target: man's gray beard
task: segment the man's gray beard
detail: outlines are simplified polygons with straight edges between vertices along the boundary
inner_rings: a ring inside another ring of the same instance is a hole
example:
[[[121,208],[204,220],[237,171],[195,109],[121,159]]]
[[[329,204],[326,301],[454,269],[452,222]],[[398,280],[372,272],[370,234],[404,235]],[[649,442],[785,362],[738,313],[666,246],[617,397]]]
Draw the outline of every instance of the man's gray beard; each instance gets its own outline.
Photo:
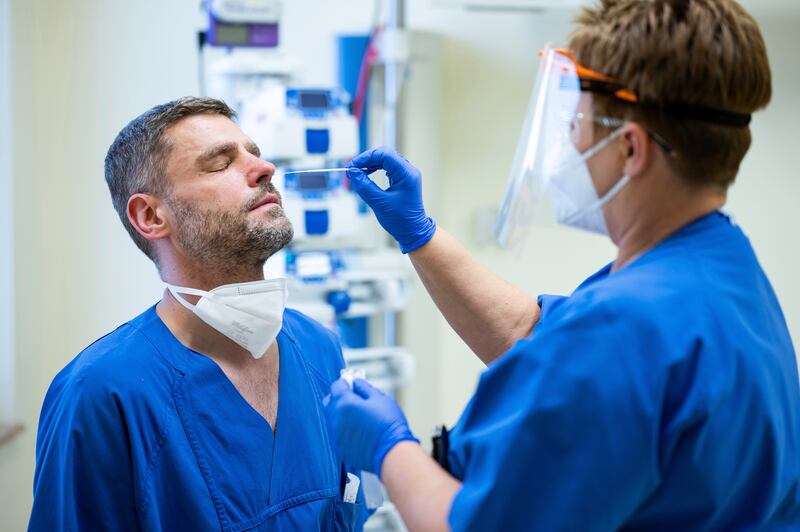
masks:
[[[209,266],[218,266],[224,268],[237,269],[243,266],[262,266],[267,259],[290,243],[293,237],[293,227],[280,206],[273,207],[263,215],[263,219],[256,221],[248,218],[248,208],[236,213],[203,208],[183,201],[172,196],[166,199],[177,220],[176,239],[187,254]],[[277,193],[273,187],[265,192]]]

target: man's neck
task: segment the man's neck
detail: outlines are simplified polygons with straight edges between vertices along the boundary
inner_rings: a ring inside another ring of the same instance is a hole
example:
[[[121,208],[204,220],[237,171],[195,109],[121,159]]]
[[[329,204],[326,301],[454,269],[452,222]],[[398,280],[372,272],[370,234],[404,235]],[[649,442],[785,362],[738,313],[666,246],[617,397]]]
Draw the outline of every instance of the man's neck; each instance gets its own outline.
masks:
[[[648,205],[643,205],[635,211],[628,214],[629,220],[618,239],[618,254],[611,271],[616,271],[628,265],[677,231],[693,221],[722,207],[726,199],[725,194],[708,191],[701,193],[697,191],[687,191],[672,198],[662,197]]]
[[[181,343],[194,350],[215,358],[248,361],[253,358],[249,352],[207,324],[180,303],[169,290],[165,288],[162,300],[156,305],[156,312],[169,329]],[[209,291],[220,286],[237,283],[259,281],[264,279],[263,264],[249,265],[234,264],[226,265],[218,265],[205,263],[201,269],[194,265],[184,265],[177,259],[160,265],[160,273],[164,282],[174,286]],[[196,304],[200,298],[189,294],[180,294],[189,304]]]
[[[264,274],[263,263],[255,265],[220,265],[204,264],[202,268],[194,267],[186,267],[179,264],[174,263],[161,266],[160,271],[162,279],[167,283],[172,285],[209,291],[223,285],[264,280]],[[194,302],[191,298],[189,302]]]

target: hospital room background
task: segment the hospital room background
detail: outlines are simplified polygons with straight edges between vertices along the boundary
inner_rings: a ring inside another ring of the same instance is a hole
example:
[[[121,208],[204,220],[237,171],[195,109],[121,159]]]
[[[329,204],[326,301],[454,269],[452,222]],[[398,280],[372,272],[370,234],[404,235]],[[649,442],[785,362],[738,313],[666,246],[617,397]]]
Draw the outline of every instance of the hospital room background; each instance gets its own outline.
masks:
[[[492,232],[536,72],[537,52],[545,42],[564,43],[578,2],[522,0],[283,0],[278,19],[280,45],[265,56],[251,55],[238,64],[197,34],[209,24],[199,0],[0,0],[0,426],[0,532],[24,530],[31,509],[36,429],[44,395],[53,376],[86,345],[156,302],[164,289],[152,264],[131,242],[113,210],[103,175],[104,154],[119,129],[146,108],[184,95],[249,90],[243,100],[259,98],[254,84],[219,83],[239,68],[270,75],[281,92],[294,88],[301,101],[285,119],[342,122],[335,135],[352,136],[344,146],[392,143],[423,172],[428,213],[489,267],[530,293],[569,293],[580,281],[614,257],[615,248],[605,238],[545,224],[535,227],[519,257],[495,244]],[[282,183],[304,230],[297,246],[279,260],[282,274],[294,277],[293,301],[343,334],[347,353],[401,400],[412,427],[426,444],[435,424],[454,424],[474,389],[482,367],[438,313],[406,260],[382,235],[362,205],[346,201],[332,189],[305,195],[304,187],[341,187],[329,174],[316,184],[308,179]],[[795,0],[743,0],[761,26],[769,50],[775,91],[769,108],[753,117],[753,143],[725,208],[747,232],[776,291],[795,342],[800,338],[800,186],[798,121],[800,117],[800,3]],[[357,79],[367,35],[380,25],[389,28],[366,85],[359,94]],[[322,230],[302,210],[307,201],[328,212]],[[343,245],[354,233],[371,235],[369,245],[353,252]],[[328,97],[321,115],[303,114],[302,105],[315,105],[314,95]],[[398,82],[396,114],[387,103],[391,78]],[[349,114],[353,99],[366,103],[360,122]]]

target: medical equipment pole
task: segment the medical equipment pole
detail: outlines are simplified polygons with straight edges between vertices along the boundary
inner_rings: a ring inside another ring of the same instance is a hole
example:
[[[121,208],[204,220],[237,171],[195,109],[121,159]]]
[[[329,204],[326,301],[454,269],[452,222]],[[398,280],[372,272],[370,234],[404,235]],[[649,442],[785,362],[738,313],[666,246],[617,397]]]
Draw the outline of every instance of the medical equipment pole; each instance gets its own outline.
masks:
[[[397,113],[401,67],[392,50],[388,55],[385,65],[385,81],[384,85],[385,95],[384,138],[384,144],[393,149],[397,149],[398,124]],[[404,0],[389,0],[388,18],[386,26],[387,34],[393,36],[395,32],[401,30],[404,25]]]
[[[385,94],[384,121],[384,145],[396,150],[398,146],[398,107],[402,67],[396,55],[396,50],[387,50],[383,47],[386,58],[384,68],[384,90]],[[388,0],[388,17],[384,37],[389,36],[394,37],[404,26],[404,0]],[[395,311],[387,311],[384,315],[384,329],[385,345],[390,346],[397,346],[397,317]],[[396,46],[396,39],[391,39],[388,44],[385,40],[385,47],[390,45]]]

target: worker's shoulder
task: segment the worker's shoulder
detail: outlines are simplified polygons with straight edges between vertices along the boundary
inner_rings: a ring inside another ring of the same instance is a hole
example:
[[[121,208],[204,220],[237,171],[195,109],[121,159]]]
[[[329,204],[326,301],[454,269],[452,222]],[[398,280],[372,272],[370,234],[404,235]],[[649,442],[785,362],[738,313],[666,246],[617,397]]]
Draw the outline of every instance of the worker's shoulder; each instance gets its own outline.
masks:
[[[708,340],[712,336],[719,339],[737,334],[729,329],[732,324],[753,314],[752,303],[759,301],[761,306],[774,306],[763,285],[764,277],[748,246],[739,239],[725,241],[704,239],[700,242],[670,242],[653,250],[622,269],[588,281],[556,307],[558,320],[568,327],[571,322],[581,327],[595,328],[600,336],[615,339],[614,332],[646,338],[655,346],[658,340],[671,337],[685,342],[687,349],[695,342]]]
[[[135,319],[121,325],[111,332],[98,339],[84,349],[67,364],[54,379],[52,387],[57,388],[69,387],[76,393],[76,397],[92,397],[97,394],[134,395],[144,387],[152,388],[153,384],[162,381],[167,385],[174,373],[151,341],[136,324],[147,314],[154,311],[150,309]]]
[[[650,338],[654,342],[660,339],[678,336],[685,338],[701,335],[708,319],[710,299],[708,295],[709,287],[703,283],[703,274],[689,261],[670,261],[669,264],[656,263],[632,266],[586,283],[580,287],[570,296],[550,303],[547,313],[542,319],[543,330],[580,332],[580,337],[591,338],[595,337],[604,342],[625,342],[624,337]]]
[[[625,312],[647,313],[647,309],[656,309],[663,304],[669,306],[682,302],[681,307],[696,299],[700,299],[707,287],[704,283],[702,271],[691,257],[679,257],[668,261],[654,261],[644,264],[635,264],[611,274],[601,282],[586,291],[587,298],[602,306]]]

